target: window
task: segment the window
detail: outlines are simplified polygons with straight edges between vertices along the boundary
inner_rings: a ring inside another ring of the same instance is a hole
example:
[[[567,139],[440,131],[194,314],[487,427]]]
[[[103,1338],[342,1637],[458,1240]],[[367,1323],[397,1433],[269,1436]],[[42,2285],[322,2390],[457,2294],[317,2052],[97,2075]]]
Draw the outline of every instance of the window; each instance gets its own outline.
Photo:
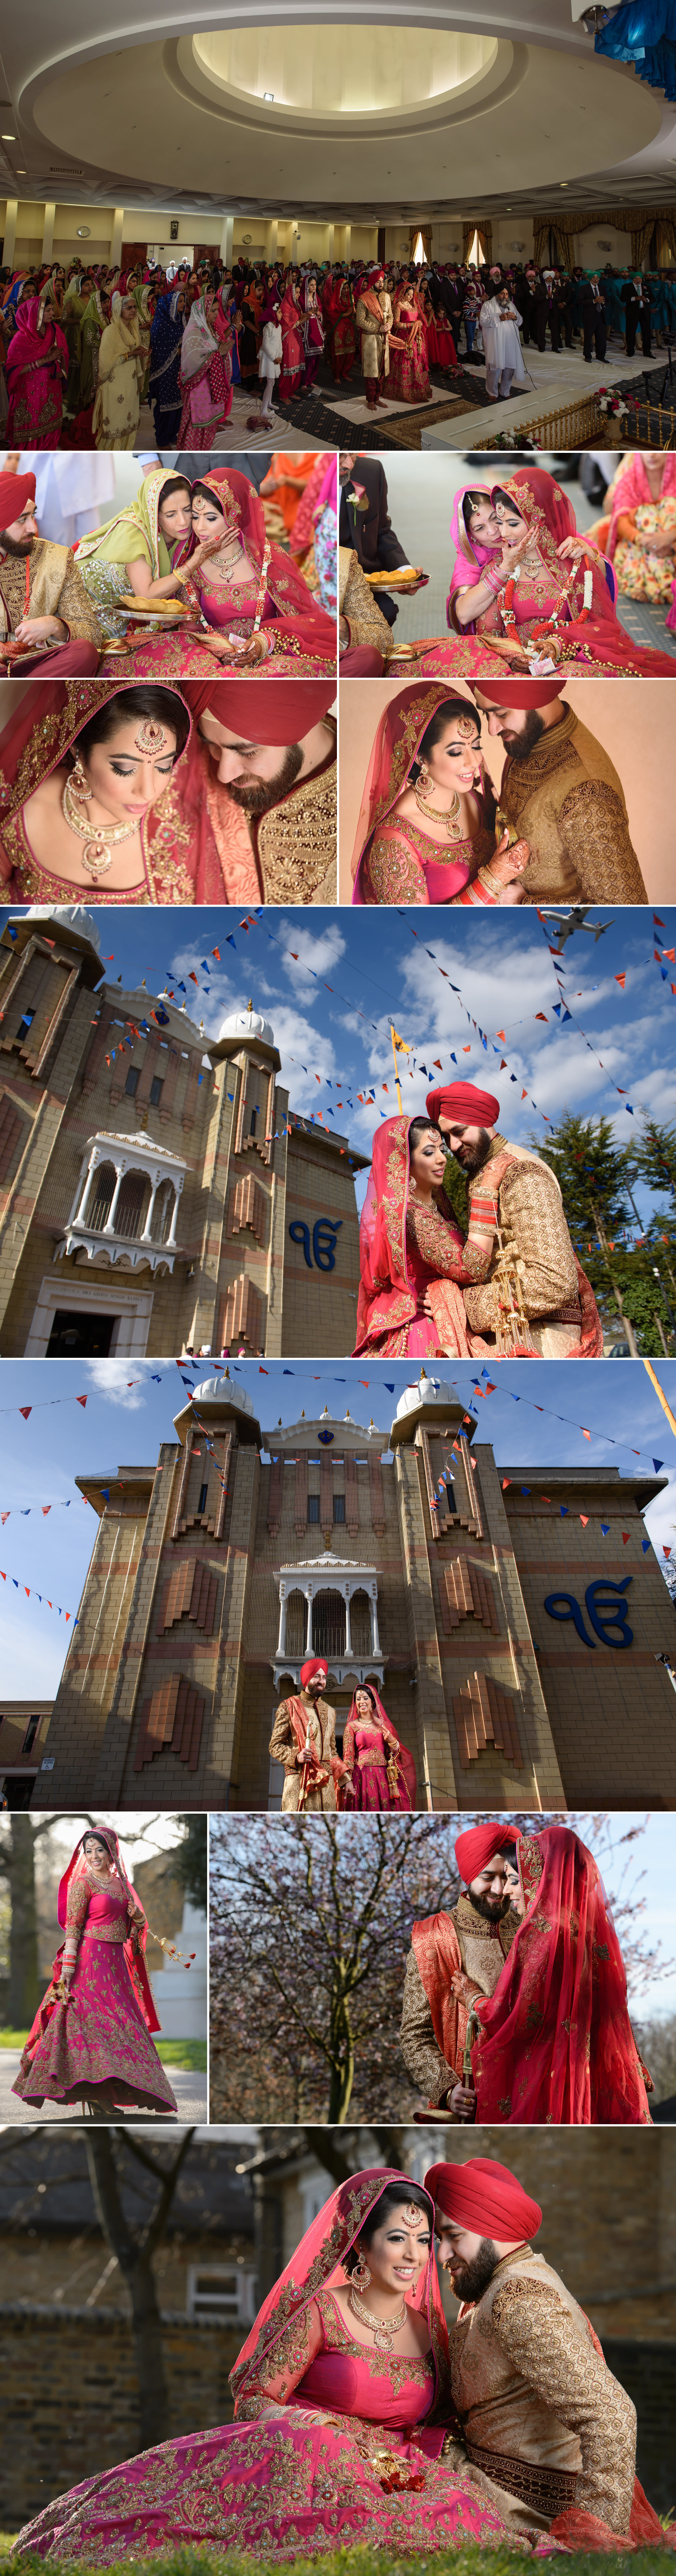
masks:
[[[135,1099],[138,1084],[140,1079],[140,1067],[131,1066],[128,1071],[125,1086],[125,1095]]]
[[[40,1715],[32,1715],[28,1723],[26,1734],[21,1747],[22,1756],[27,1757],[32,1750],[40,1723]]]
[[[250,1118],[250,1127],[249,1131],[251,1136],[255,1138],[257,1131],[257,1123],[259,1112],[257,1106],[251,1109]]]
[[[160,1103],[163,1087],[163,1077],[155,1076],[151,1082],[150,1093],[150,1104],[155,1107]]]
[[[413,260],[414,264],[425,264],[425,252],[421,233],[419,230],[413,254]]]
[[[235,2266],[188,2266],[186,2309],[188,2318],[195,2323],[203,2322],[229,2325],[253,2322],[256,2311],[256,2275],[239,2264]]]
[[[28,1034],[35,1016],[35,1012],[32,1008],[24,1013],[18,1029],[16,1042],[20,1043]]]
[[[467,265],[477,267],[481,264],[483,255],[482,247],[479,237],[478,230],[475,230],[471,245],[469,249]]]
[[[203,1483],[200,1489],[198,1508],[199,1515],[203,1515],[206,1509],[208,1488],[207,1483]]]
[[[315,1525],[319,1523],[320,1513],[320,1499],[318,1494],[309,1494],[307,1500],[307,1519],[308,1525],[312,1524]]]
[[[345,1494],[335,1493],[333,1497],[333,1518],[334,1524],[345,1524]]]

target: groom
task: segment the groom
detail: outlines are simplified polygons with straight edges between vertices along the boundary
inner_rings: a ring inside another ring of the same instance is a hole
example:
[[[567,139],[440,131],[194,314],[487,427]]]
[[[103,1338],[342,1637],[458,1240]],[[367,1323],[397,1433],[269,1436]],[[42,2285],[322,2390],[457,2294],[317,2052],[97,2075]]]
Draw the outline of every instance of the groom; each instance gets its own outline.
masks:
[[[463,1082],[435,1090],[426,1096],[427,1114],[440,1128],[467,1179],[467,1196],[472,1205],[473,1234],[481,1227],[492,1248],[487,1284],[462,1291],[470,1330],[483,1336],[490,1352],[558,1358],[602,1355],[602,1332],[593,1294],[577,1264],[566,1220],[559,1185],[548,1165],[528,1149],[511,1145],[497,1129],[498,1099]]]
[[[317,1657],[304,1663],[300,1671],[301,1692],[280,1703],[276,1713],[269,1749],[271,1760],[284,1766],[285,1782],[282,1797],[282,1812],[323,1813],[337,1810],[336,1782],[342,1771],[335,1740],[335,1710],[323,1698],[329,1672],[326,1661]]]
[[[489,736],[500,738],[507,755],[498,797],[501,816],[518,838],[528,841],[531,854],[526,874],[519,880],[522,901],[536,905],[585,902],[644,905],[647,897],[639,863],[630,838],[628,814],[621,781],[605,749],[562,696],[565,680],[509,679],[473,684],[475,703],[487,716]]]
[[[640,2545],[640,2537],[660,2545],[660,2524],[635,2480],[636,2411],[626,2391],[608,2370],[592,2326],[561,2278],[533,2246],[543,2213],[507,2167],[481,2156],[457,2165],[440,2162],[425,2173],[425,2186],[434,2202],[437,2256],[461,2305],[449,2335],[453,2402],[461,2428],[462,2446],[447,2435],[442,2456],[448,2468],[470,2462],[514,2535],[547,2531],[571,2550],[607,2551]]]
[[[460,1835],[454,1850],[463,1889],[454,1908],[412,1925],[412,1947],[407,1961],[400,2039],[401,2052],[410,2077],[419,2090],[427,2094],[429,2110],[443,2107],[454,2121],[473,2121],[476,2115],[476,2097],[471,2080],[463,2080],[463,2062],[470,2006],[477,1995],[493,1995],[521,1919],[511,1900],[509,1885],[517,1848],[508,1823],[485,1823]]]

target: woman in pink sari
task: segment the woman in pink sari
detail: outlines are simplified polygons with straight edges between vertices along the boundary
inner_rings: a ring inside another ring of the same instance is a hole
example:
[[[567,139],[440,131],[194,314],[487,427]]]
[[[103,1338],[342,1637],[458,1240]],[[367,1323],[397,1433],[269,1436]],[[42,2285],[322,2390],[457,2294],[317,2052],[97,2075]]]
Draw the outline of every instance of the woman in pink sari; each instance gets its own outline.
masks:
[[[344,1776],[340,1786],[339,1805],[355,1812],[382,1811],[414,1811],[416,1804],[417,1781],[413,1758],[401,1742],[373,1685],[361,1685],[355,1690],[344,1732],[343,1745]]]
[[[455,669],[455,652],[466,649],[464,641],[471,625],[472,633],[489,644],[492,637],[533,669],[543,660],[574,671],[588,669],[594,676],[674,676],[673,657],[637,645],[617,621],[615,581],[606,577],[605,559],[591,539],[578,534],[572,504],[551,474],[535,466],[521,469],[504,486],[494,485],[488,497],[492,516],[471,519],[471,543],[480,534],[476,566],[465,572],[464,548],[460,580],[452,579],[447,610],[450,625],[463,634],[463,645],[444,646],[424,667]]]
[[[52,1981],[39,2008],[22,2056],[20,2072],[12,2089],[27,2104],[41,2110],[44,2101],[81,2102],[84,2114],[108,2121],[127,2105],[171,2117],[178,2107],[150,2034],[160,2029],[144,1960],[148,1926],[140,1901],[124,1870],[117,1834],[110,1827],[87,1832],[77,1844],[58,1891],[58,1920],[65,1937],[53,1965]]]
[[[385,1121],[374,1137],[372,1162],[360,1224],[360,1278],[356,1345],[352,1357],[367,1352],[387,1357],[470,1356],[486,1348],[480,1336],[470,1334],[461,1290],[466,1285],[483,1283],[488,1277],[495,1228],[482,1199],[475,1193],[471,1201],[468,1237],[464,1242],[444,1189],[447,1150],[440,1129],[423,1117],[411,1120],[402,1115]]]
[[[449,696],[440,682],[426,688],[414,683],[395,694],[379,720],[363,794],[352,859],[353,904],[494,905],[513,901],[530,853],[526,842],[510,844],[507,831],[496,845],[496,808],[492,785],[483,768],[480,746],[480,721],[468,698]]]
[[[205,2432],[187,2435],[88,2479],[44,2508],[18,2535],[17,2556],[86,2560],[89,2567],[201,2545],[273,2564],[295,2558],[316,2560],[369,2539],[384,2561],[466,2549],[468,2544],[524,2552],[523,2530],[512,2540],[469,2463],[460,2470],[442,2457],[451,2410],[448,2340],[436,2269],[432,2200],[406,2174],[387,2168],[358,2171],[332,2193],[264,2302],[231,2375],[236,2421]],[[533,2533],[535,2554],[552,2548]]]
[[[8,447],[49,449],[58,447],[63,415],[63,388],[68,376],[69,358],[65,335],[58,322],[51,289],[47,286],[38,297],[29,287],[18,305],[15,331],[8,347],[5,366],[9,407],[4,439]]]

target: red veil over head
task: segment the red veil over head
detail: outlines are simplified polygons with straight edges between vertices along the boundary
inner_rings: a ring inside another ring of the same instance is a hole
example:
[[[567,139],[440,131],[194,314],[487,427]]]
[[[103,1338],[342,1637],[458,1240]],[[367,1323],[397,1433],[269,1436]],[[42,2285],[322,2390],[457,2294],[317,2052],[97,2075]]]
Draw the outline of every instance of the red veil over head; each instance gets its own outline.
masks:
[[[374,1136],[371,1167],[360,1222],[360,1278],[355,1356],[374,1338],[399,1330],[412,1322],[419,1310],[421,1297],[429,1283],[429,1273],[412,1243],[407,1238],[406,1221],[410,1190],[410,1129],[415,1120],[401,1115],[386,1120]],[[443,1313],[436,1318],[445,1335],[441,1347],[450,1355],[465,1355],[485,1345],[476,1338],[470,1342],[461,1292],[452,1280],[444,1277],[442,1284]],[[461,1250],[463,1238],[449,1209],[448,1218],[452,1238]]]
[[[460,487],[456,495],[451,520],[451,534],[456,548],[455,559],[450,577],[447,601],[447,624],[457,633],[467,634],[476,632],[474,621],[460,629],[455,612],[455,592],[479,586],[486,565],[496,562],[502,549],[499,537],[491,549],[476,541],[466,523],[464,505],[469,498],[479,494],[489,504],[491,500],[491,486],[477,482]]]
[[[410,1752],[402,1743],[393,1721],[388,1715],[374,1682],[370,1679],[367,1683],[357,1686],[368,1691],[374,1704],[374,1717],[383,1729],[389,1731],[389,1735],[395,1739],[398,1765],[406,1790],[411,1810],[416,1810],[417,1780],[415,1763]],[[357,1708],[355,1692],[345,1725],[359,1726],[364,1722]]]
[[[328,2198],[264,2302],[229,2377],[235,2399],[235,2415],[243,2399],[259,2390],[281,2368],[286,2334],[293,2331],[298,2317],[321,2288],[345,2284],[344,2262],[363,2225],[389,2184],[398,2183],[410,2190],[411,2178],[397,2169],[365,2169],[348,2178]],[[434,2206],[428,2193],[431,2233],[429,2259],[407,2304],[426,2316],[435,2375],[434,2405],[448,2370],[448,2338],[437,2273],[433,2232]]]
[[[238,531],[247,559],[259,582],[266,571],[266,590],[278,613],[273,622],[276,642],[296,643],[296,651],[316,654],[336,667],[336,625],[314,598],[293,558],[267,537],[263,502],[245,474],[233,468],[215,468],[197,479],[216,497],[223,511],[226,526]],[[174,558],[174,565],[189,562],[197,543],[194,531]],[[200,579],[200,587],[208,588],[208,558]],[[263,614],[264,631],[271,621]]]
[[[574,570],[569,557],[560,564],[557,549],[564,540],[578,533],[575,515],[571,502],[548,472],[538,468],[520,469],[506,484],[493,486],[491,497],[495,501],[498,496],[512,499],[526,523],[533,527],[541,560],[560,579],[562,572],[568,591],[567,620],[561,630],[566,647],[578,642],[586,659],[610,663],[629,674],[673,676],[673,658],[649,648],[639,648],[620,625],[605,577],[605,558],[592,543],[589,547],[589,557],[593,567],[591,613],[583,619],[584,563],[580,555]]]
[[[445,682],[410,683],[395,693],[380,718],[374,741],[362,797],[352,858],[353,904],[363,904],[365,899],[363,880],[364,866],[372,836],[381,826],[406,786],[423,737],[432,718],[443,703],[462,700],[470,712],[478,713],[471,697],[449,677]],[[451,869],[447,872],[449,895],[456,890]],[[467,870],[465,866],[458,874],[458,887],[466,881]]]
[[[564,2124],[647,2123],[650,2117],[641,2066],[628,2015],[625,1971],[609,1905],[593,1855],[567,1826],[552,1826],[517,1841],[517,1861],[527,1909],[492,1997],[481,2000],[481,2037],[471,2050],[479,2121]]]
[[[2,809],[5,816],[18,809],[47,775],[58,766],[93,716],[112,698],[123,700],[128,690],[146,685],[137,678],[125,682],[107,680],[31,681],[15,713],[0,734],[0,780],[2,784]],[[189,703],[183,687],[161,680],[157,684],[169,698],[179,699],[190,715]],[[2,823],[0,819],[0,883],[12,875],[14,863],[2,848]],[[152,856],[154,836],[163,830],[158,808],[156,821],[152,814],[145,827]],[[222,900],[222,879],[211,894],[195,889],[195,901]],[[193,722],[191,715],[188,739],[171,776],[181,775],[181,763],[187,759]],[[193,855],[189,849],[184,862],[193,873]]]
[[[87,1828],[75,1847],[58,1889],[57,1916],[61,1930],[66,1928],[68,1893],[72,1879],[86,1872],[84,1845],[93,1832],[103,1842],[116,1868],[125,1896],[143,1910],[142,1902],[127,1875],[121,1857],[118,1837],[113,1828],[97,1824]],[[153,2034],[161,2029],[145,1965],[145,1954],[148,1927],[145,1921],[141,1927],[136,1927],[124,1943],[124,1957],[136,1999],[149,2032]],[[60,1945],[53,1964],[52,1983],[39,2006],[24,2052],[26,2060],[31,2057],[43,2036],[59,2000],[51,1988],[58,1983],[62,1969],[64,1944]]]

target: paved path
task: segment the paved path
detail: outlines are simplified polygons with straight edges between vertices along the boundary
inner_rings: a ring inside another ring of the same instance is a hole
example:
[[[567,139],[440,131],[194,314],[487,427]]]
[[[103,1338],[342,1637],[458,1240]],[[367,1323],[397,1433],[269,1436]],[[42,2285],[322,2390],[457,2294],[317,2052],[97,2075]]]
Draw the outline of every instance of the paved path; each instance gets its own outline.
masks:
[[[23,2102],[11,2089],[20,2067],[20,2051],[2,2047],[0,2051],[0,2123],[50,2124],[67,2121],[72,2124],[81,2117],[77,2106],[46,2102],[41,2112]],[[181,2125],[206,2124],[208,2116],[206,2075],[191,2069],[168,2068],[167,2072],[178,2104],[178,2121]],[[129,2112],[126,2116],[135,2122],[144,2114]],[[115,2119],[122,2121],[126,2115],[119,2110]],[[158,2121],[157,2126],[168,2126],[172,2123]]]

